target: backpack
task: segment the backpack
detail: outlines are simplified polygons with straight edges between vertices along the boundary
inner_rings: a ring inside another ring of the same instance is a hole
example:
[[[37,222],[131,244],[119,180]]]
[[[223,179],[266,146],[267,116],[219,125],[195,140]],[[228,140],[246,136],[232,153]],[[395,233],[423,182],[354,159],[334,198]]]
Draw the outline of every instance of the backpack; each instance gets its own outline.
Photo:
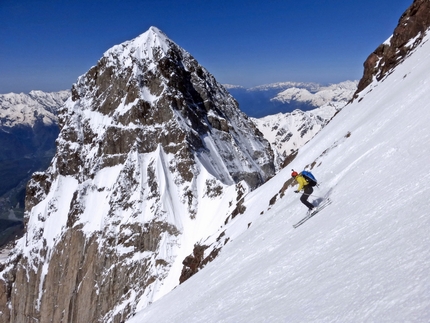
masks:
[[[302,171],[301,174],[306,180],[309,184],[311,186],[315,186],[317,185],[317,181],[313,174],[311,172],[307,171]]]

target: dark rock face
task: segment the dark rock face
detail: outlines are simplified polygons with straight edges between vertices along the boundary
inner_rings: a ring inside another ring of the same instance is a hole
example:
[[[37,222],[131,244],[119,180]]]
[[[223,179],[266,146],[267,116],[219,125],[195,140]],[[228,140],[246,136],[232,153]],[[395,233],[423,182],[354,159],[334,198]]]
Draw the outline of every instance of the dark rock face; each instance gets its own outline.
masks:
[[[405,57],[415,48],[420,44],[426,32],[430,26],[430,2],[427,0],[415,0],[412,4],[401,17],[397,26],[395,29],[391,38],[388,42],[381,44],[367,59],[364,64],[364,73],[362,78],[359,83],[355,96],[370,84],[374,77],[379,81],[383,79],[392,69],[402,62]]]
[[[179,281],[181,284],[191,277],[201,269],[208,263],[215,259],[222,248],[215,248],[211,251],[209,255],[205,257],[204,253],[208,246],[196,244],[193,250],[193,254],[186,257],[183,262],[184,267],[183,267]]]

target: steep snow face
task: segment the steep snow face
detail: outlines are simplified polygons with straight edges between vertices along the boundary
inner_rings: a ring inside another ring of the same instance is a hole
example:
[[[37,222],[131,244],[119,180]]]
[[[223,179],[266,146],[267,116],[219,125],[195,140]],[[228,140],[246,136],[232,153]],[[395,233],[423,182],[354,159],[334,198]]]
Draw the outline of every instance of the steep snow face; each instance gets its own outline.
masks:
[[[44,125],[51,125],[56,123],[56,111],[59,106],[63,105],[66,100],[70,95],[70,91],[64,91],[48,93],[40,91],[31,91],[28,95],[23,93],[18,94],[14,93],[4,94],[0,94],[0,127],[13,127],[18,125],[29,126],[33,127],[37,120],[41,120]]]
[[[282,171],[263,186],[244,197],[245,212],[229,223],[220,240],[216,234],[203,242],[212,247],[205,250],[206,254],[228,241],[216,260],[185,283],[129,320],[128,323],[147,322],[361,322],[428,322],[430,318],[430,261],[428,228],[430,224],[430,194],[428,161],[430,157],[430,118],[429,103],[430,37],[428,32],[420,45],[381,82],[375,81],[359,94],[357,100],[343,108],[324,129],[300,150],[290,167],[300,171],[307,165],[321,183],[309,200],[317,205],[323,198],[330,197],[334,202],[297,229],[291,226],[305,216],[306,210],[294,193],[295,185],[290,179],[290,168]]]
[[[145,61],[150,63],[147,69],[152,69],[156,67],[157,61],[166,56],[174,43],[166,37],[167,36],[155,27],[151,27],[148,31],[139,36],[134,39],[115,46],[108,50],[104,55],[108,60],[109,62],[108,66],[117,67],[120,63],[124,68],[137,67],[134,62],[141,61]],[[138,61],[133,61],[134,59]]]
[[[80,77],[72,89],[72,94],[59,113],[60,134],[57,140],[57,152],[47,172],[36,173],[28,184],[26,200],[28,231],[18,243],[16,252],[20,255],[4,271],[15,274],[13,282],[9,279],[2,289],[12,291],[8,304],[0,304],[0,311],[11,315],[11,320],[24,321],[27,314],[43,322],[51,321],[60,322],[66,316],[69,322],[122,321],[133,312],[138,302],[145,306],[168,292],[178,284],[184,258],[191,253],[195,244],[216,231],[233,211],[241,196],[274,175],[273,153],[269,144],[251,121],[238,109],[236,101],[191,55],[171,41],[157,28],[151,27],[148,31],[135,39],[111,48],[88,73]],[[20,295],[33,295],[24,300]]]
[[[319,107],[330,102],[345,104],[351,99],[357,87],[358,82],[350,81],[346,81],[341,83],[332,85],[325,87],[320,87],[315,91],[312,92],[305,88],[292,87],[280,93],[274,98],[271,100],[285,103],[292,101],[304,102],[314,106]]]

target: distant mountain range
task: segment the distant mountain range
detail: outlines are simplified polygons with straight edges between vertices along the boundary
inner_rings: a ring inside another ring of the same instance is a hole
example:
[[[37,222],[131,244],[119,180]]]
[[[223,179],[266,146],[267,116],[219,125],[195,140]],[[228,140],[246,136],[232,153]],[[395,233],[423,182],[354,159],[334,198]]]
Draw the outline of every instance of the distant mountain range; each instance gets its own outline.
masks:
[[[326,86],[316,83],[290,82],[282,82],[263,85],[250,88],[246,88],[237,85],[223,84],[238,102],[240,109],[248,115],[255,118],[259,118],[280,113],[287,113],[299,109],[307,112],[330,102],[342,105],[345,105],[352,97],[357,88],[358,81],[346,81],[337,84],[333,84]]]

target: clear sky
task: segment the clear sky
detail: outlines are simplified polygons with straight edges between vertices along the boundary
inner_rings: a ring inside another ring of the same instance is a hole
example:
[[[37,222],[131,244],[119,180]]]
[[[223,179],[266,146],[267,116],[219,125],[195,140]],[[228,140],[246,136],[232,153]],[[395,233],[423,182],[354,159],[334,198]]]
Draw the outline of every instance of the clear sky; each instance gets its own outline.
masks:
[[[248,87],[275,82],[288,81],[318,82],[323,84],[360,79],[363,71],[363,62],[371,52],[391,35],[402,13],[412,4],[412,0],[213,0],[0,0],[0,93],[17,92],[27,93],[31,90],[56,91],[70,88],[77,78],[95,65],[104,52],[112,46],[137,37],[151,26],[158,27],[171,39],[190,53],[222,83],[236,84]]]

